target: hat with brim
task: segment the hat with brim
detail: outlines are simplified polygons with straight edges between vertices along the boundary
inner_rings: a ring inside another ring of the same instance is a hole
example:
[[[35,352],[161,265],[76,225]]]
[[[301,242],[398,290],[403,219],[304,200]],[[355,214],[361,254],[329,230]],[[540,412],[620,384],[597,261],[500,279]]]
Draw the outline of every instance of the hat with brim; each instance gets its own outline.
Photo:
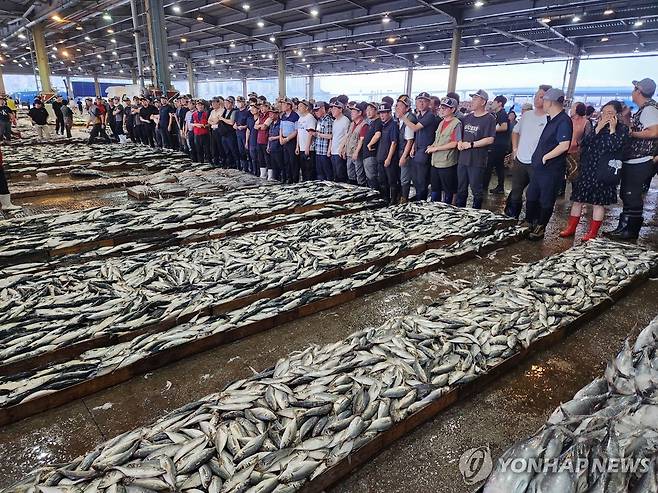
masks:
[[[426,92],[422,92],[418,94],[415,99],[418,100],[420,99],[428,101],[428,102],[431,101],[431,96]]]
[[[482,99],[486,102],[489,99],[488,94],[487,92],[481,89],[480,89],[474,93],[468,95],[472,98],[474,97],[478,97]]]

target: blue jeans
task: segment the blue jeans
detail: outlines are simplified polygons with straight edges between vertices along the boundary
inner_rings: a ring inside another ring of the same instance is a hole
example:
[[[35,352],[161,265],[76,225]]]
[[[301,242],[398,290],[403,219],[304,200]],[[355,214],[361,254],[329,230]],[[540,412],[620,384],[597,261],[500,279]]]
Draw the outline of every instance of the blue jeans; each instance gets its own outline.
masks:
[[[427,199],[429,170],[430,168],[430,155],[424,154],[416,154],[411,162],[407,164],[407,166],[411,165],[411,173],[413,185],[416,191],[416,200],[423,201]]]
[[[339,155],[333,154],[331,156],[331,161],[333,172],[334,177],[334,181],[339,182],[347,182],[347,169],[346,160],[342,159]]]
[[[331,160],[327,155],[316,154],[316,176],[318,180],[322,180],[333,181],[334,179],[333,169]]]

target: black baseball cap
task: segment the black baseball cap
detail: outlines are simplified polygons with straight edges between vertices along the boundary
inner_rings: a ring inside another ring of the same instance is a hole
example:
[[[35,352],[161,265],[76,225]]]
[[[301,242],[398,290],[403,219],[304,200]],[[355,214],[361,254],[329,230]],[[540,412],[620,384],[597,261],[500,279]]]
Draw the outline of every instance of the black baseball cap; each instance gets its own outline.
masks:
[[[382,102],[379,106],[378,111],[378,113],[389,112],[393,111],[392,110],[392,106],[390,103],[386,102]]]
[[[369,104],[364,101],[357,103],[351,108],[354,111],[360,111],[358,112],[363,113],[365,112],[368,105]]]
[[[333,107],[338,108],[342,110],[345,109],[345,104],[338,100],[335,100],[334,102],[330,104],[330,107]]]
[[[313,111],[316,111],[323,107],[324,107],[326,111],[327,107],[327,103],[323,101],[316,101],[313,107]]]
[[[431,101],[431,97],[429,93],[425,92],[421,92],[416,96],[416,100],[421,99],[428,100],[426,101]]]

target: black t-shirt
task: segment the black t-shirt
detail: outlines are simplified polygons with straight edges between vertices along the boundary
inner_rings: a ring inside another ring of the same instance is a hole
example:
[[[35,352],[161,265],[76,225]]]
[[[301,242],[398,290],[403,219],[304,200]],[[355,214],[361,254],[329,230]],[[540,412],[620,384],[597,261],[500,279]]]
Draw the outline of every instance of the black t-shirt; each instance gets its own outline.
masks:
[[[374,157],[376,157],[377,153],[377,148],[378,144],[376,144],[374,150],[370,151],[367,146],[372,139],[376,132],[382,130],[382,120],[378,118],[373,121],[369,123],[368,129],[365,135],[364,141],[362,147],[362,151],[363,159]]]
[[[512,128],[509,119],[508,113],[503,109],[502,109],[494,115],[496,119],[496,124],[499,125],[507,122],[508,129],[504,132],[496,132],[494,139],[494,147],[506,150],[509,146]]]
[[[5,105],[0,107],[0,121],[3,122],[10,122],[11,120],[11,116],[13,112],[9,109],[9,107]]]
[[[186,115],[189,110],[187,107],[181,107],[176,110],[176,113],[178,124],[181,129],[184,128]]]
[[[433,144],[438,124],[438,120],[431,111],[427,110],[423,115],[418,114],[417,119],[418,123],[422,124],[423,128],[415,132],[415,140],[416,150],[415,155],[421,157],[426,156],[425,151],[427,147]]]
[[[61,109],[64,104],[65,103],[61,102],[54,101],[53,103],[52,101],[52,106],[53,110],[56,115],[60,115],[62,113]]]
[[[175,113],[175,109],[169,105],[165,105],[160,107],[159,112],[159,120],[158,127],[164,129],[168,128],[170,119],[169,115]]]
[[[123,105],[119,104],[113,107],[113,112],[119,110],[119,111],[120,112],[115,115],[113,115],[113,117],[116,123],[122,125],[123,123],[124,113],[124,109]]]
[[[542,161],[543,156],[553,150],[560,142],[571,141],[573,132],[573,124],[571,119],[563,110],[553,118],[549,118],[547,123],[543,130],[532,158],[532,165],[537,168],[555,170],[558,172],[566,165],[567,152],[564,153],[557,157],[550,160],[545,164]]]
[[[386,159],[390,150],[392,143],[397,142],[398,130],[396,122],[391,118],[385,123],[380,119],[381,135],[377,151],[377,160],[383,163]],[[397,158],[397,153],[394,153],[393,159]]]
[[[474,113],[470,113],[464,117],[462,124],[462,141],[467,142],[474,142],[489,137],[495,137],[495,132],[496,118],[490,113],[477,117]],[[489,146],[463,150],[459,154],[459,165],[478,167],[486,167],[487,161],[487,155]]]
[[[151,124],[155,123],[150,119],[151,116],[158,115],[158,110],[152,105],[148,105],[147,107],[143,107],[143,105],[139,110],[139,115],[141,119],[147,120]]]
[[[42,105],[40,108],[34,107],[31,108],[28,113],[29,117],[33,120],[35,124],[40,125],[46,125],[48,117],[48,112]]]
[[[132,113],[132,109],[130,105],[128,105],[124,108],[123,112],[126,123],[128,126],[134,125],[134,118]]]

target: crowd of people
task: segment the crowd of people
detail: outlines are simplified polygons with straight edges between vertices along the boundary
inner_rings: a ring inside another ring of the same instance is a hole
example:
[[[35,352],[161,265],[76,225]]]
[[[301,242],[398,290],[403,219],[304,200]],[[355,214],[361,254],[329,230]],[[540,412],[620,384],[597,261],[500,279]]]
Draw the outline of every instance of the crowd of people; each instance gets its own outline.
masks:
[[[481,89],[470,94],[470,100],[463,103],[455,92],[441,97],[422,92],[412,100],[410,95],[400,95],[396,100],[388,96],[379,101],[351,101],[343,94],[325,102],[283,98],[271,102],[253,92],[246,97],[216,97],[209,101],[186,96],[153,98],[145,97],[87,98],[79,110],[88,117],[89,142],[127,142],[181,150],[197,162],[239,169],[267,179],[290,183],[313,179],[347,182],[376,189],[389,204],[404,203],[411,199],[441,201],[465,208],[470,194],[473,208],[481,208],[485,194],[504,194],[506,169],[511,173],[511,188],[505,204],[505,214],[518,219],[525,208],[524,225],[530,229],[529,239],[542,239],[559,195],[564,194],[567,180],[572,181],[571,214],[566,227],[559,233],[563,238],[574,235],[585,204],[592,206],[592,219],[585,240],[597,237],[607,206],[617,202],[618,191],[624,206],[616,229],[609,234],[616,239],[637,239],[642,223],[643,199],[658,165],[658,105],[653,98],[657,85],[649,78],[633,82],[632,100],[638,108],[633,115],[630,108],[618,101],[610,101],[598,111],[581,103],[572,104],[567,115],[564,92],[548,85],[540,85],[532,102],[521,106],[521,115],[506,110],[507,100],[502,94],[490,100],[488,92]],[[37,129],[47,125],[47,112],[36,102],[29,115]],[[57,132],[69,131],[67,117],[57,118]],[[58,97],[56,115],[69,104]],[[496,186],[488,189],[492,176],[496,177]]]

